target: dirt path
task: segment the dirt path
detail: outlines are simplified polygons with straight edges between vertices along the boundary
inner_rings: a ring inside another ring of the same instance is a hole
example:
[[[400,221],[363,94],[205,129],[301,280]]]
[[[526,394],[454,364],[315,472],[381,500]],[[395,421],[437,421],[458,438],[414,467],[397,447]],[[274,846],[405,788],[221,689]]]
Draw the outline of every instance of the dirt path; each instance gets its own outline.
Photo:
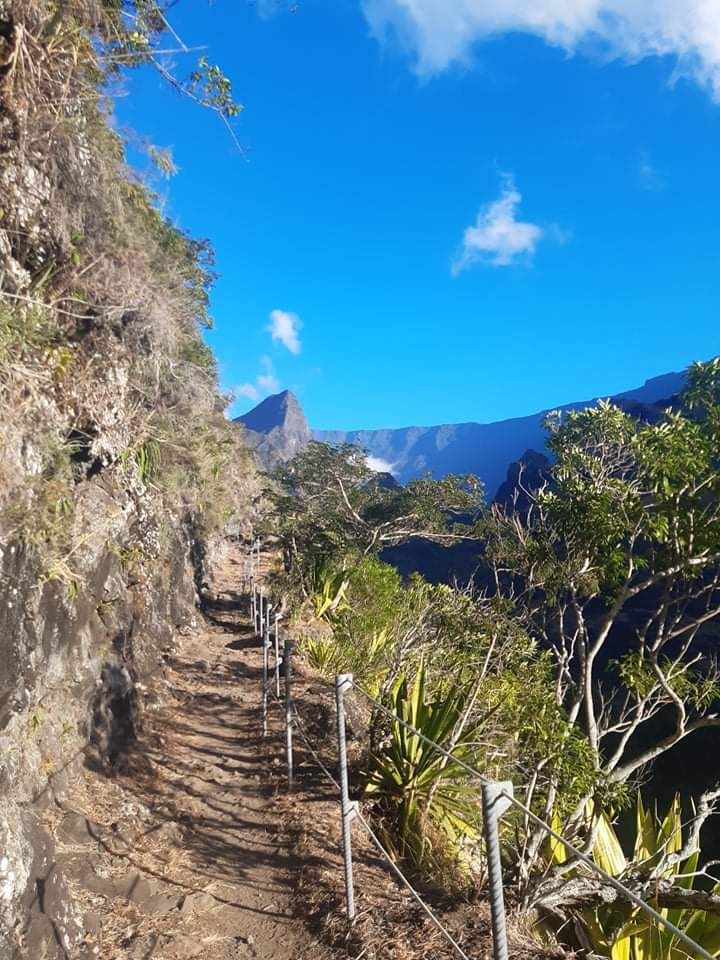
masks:
[[[363,830],[354,830],[353,851],[358,919],[350,932],[345,921],[338,802],[298,732],[295,755],[296,789],[290,796],[285,791],[283,725],[278,709],[271,710],[269,737],[261,737],[262,652],[247,618],[247,600],[241,593],[242,560],[230,554],[217,570],[214,596],[194,628],[179,636],[164,673],[142,694],[147,704],[142,736],[129,755],[129,769],[113,779],[81,766],[62,805],[47,810],[47,826],[56,839],[55,862],[71,891],[81,929],[77,947],[50,952],[28,941],[23,956],[32,960],[285,960],[330,960],[350,956],[370,960],[448,960],[456,954],[388,869]],[[332,686],[297,659],[293,690],[302,728],[331,770],[336,769]],[[427,892],[430,903],[470,956],[485,960],[491,955],[487,904]],[[558,954],[539,948],[523,929],[513,925],[513,960],[541,960]],[[357,704],[348,713],[349,754],[357,760],[362,752],[364,715]],[[55,894],[51,878],[45,882],[37,930],[48,939],[43,925]]]
[[[265,740],[260,735],[261,650],[246,617],[246,604],[239,592],[240,564],[231,555],[219,569],[215,596],[198,628],[179,638],[162,686],[157,713],[146,722],[147,733],[132,754],[128,774],[111,780],[84,769],[54,825],[64,873],[70,877],[74,894],[83,911],[86,931],[81,955],[108,958],[178,958],[283,960],[305,954],[321,957],[323,949],[313,950],[303,923],[293,918],[292,898],[301,865],[293,858],[291,838],[281,821],[282,798],[274,796],[272,770],[279,767],[278,732]]]

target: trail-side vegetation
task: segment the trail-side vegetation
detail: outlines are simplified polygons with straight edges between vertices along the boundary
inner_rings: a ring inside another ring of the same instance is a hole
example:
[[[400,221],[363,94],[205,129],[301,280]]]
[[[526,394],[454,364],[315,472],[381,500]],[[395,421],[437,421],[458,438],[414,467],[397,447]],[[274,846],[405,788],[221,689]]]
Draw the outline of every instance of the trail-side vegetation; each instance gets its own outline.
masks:
[[[120,537],[122,549],[138,548],[149,562],[162,562],[166,533],[186,527],[199,542],[212,540],[254,491],[254,467],[233,429],[225,422],[213,356],[201,335],[210,324],[209,291],[214,279],[212,250],[207,242],[190,237],[164,217],[158,195],[125,164],[125,144],[112,123],[112,96],[126,68],[144,64],[154,67],[175,87],[227,121],[239,112],[226,77],[204,58],[184,77],[172,74],[157,50],[172,35],[164,4],[149,0],[0,0],[0,365],[0,532],[4,541],[28,544],[38,559],[38,580],[60,580],[75,592],[82,578],[83,561]],[[108,495],[106,509],[82,509],[84,491],[90,479],[100,480]],[[143,502],[134,533],[118,534],[127,495]],[[171,158],[156,147],[147,148],[160,174],[172,172]]]
[[[609,403],[548,420],[548,444],[555,460],[541,489],[518,488],[522,508],[483,507],[480,484],[473,477],[423,480],[402,488],[371,472],[359,451],[315,444],[276,473],[272,531],[282,544],[283,566],[274,573],[308,662],[327,677],[347,671],[391,712],[490,777],[511,780],[521,801],[613,875],[620,878],[713,952],[720,953],[720,887],[701,852],[701,830],[715,811],[720,792],[709,769],[707,789],[700,797],[678,796],[668,812],[654,814],[641,797],[653,797],[653,762],[699,731],[720,726],[720,679],[716,659],[720,600],[720,361],[690,368],[686,393],[655,423],[640,422]],[[478,783],[376,707],[370,716],[364,763],[355,774],[391,850],[415,874],[450,891],[481,883],[483,864]],[[677,942],[652,928],[630,903],[622,903],[544,831],[515,811],[504,818],[503,848],[507,873],[524,904],[535,912],[538,932],[614,960],[672,960],[687,955]],[[473,535],[483,550],[485,590],[431,585],[415,574],[405,582],[381,558],[382,546],[418,536],[446,541]],[[636,841],[625,850],[626,823],[637,819]]]

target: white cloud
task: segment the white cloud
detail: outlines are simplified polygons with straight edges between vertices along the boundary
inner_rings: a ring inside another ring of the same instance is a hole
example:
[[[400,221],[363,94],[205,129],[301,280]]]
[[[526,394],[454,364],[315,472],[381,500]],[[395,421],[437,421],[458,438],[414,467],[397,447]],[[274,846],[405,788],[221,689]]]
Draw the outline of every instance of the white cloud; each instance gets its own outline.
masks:
[[[607,57],[635,62],[652,55],[672,55],[675,59],[674,77],[688,76],[704,87],[720,102],[720,5],[717,0],[360,0],[374,36],[382,40],[392,31],[417,55],[417,72],[428,75],[443,70],[454,62],[468,62],[473,44],[494,34],[521,32],[533,34],[571,54],[581,49],[591,49]]]
[[[479,211],[475,225],[465,228],[461,250],[452,266],[452,274],[456,275],[467,267],[477,262],[483,262],[498,266],[508,266],[523,254],[531,256],[544,232],[538,225],[516,219],[516,213],[522,197],[515,187],[512,177],[507,174],[503,176],[501,197],[485,206]]]
[[[553,240],[557,245],[563,246],[570,242],[573,237],[573,233],[572,229],[567,228],[557,223],[550,223],[547,228],[546,235]]]
[[[256,386],[250,383],[245,383],[234,387],[230,390],[235,400],[244,397],[256,402],[259,398],[259,392]]]
[[[266,354],[260,357],[260,363],[265,373],[258,375],[256,382],[260,390],[265,393],[273,393],[279,390],[280,382],[274,372],[272,361]]]
[[[392,473],[393,471],[394,465],[380,458],[370,455],[366,456],[366,463],[371,470],[381,473]]]
[[[265,20],[269,19],[278,13],[278,4],[277,0],[256,0],[258,1],[254,4],[258,15],[261,19]]]
[[[271,334],[273,342],[281,342],[292,354],[300,354],[301,347],[299,332],[302,324],[297,314],[276,309],[270,312],[270,324],[265,328]]]
[[[295,14],[298,5],[287,0],[251,0],[250,5],[254,5],[258,15],[261,20],[269,20],[280,13],[288,11]]]
[[[256,404],[260,398],[276,392],[280,389],[280,382],[275,374],[271,358],[266,355],[262,355],[259,362],[263,372],[257,376],[254,383],[247,382],[231,388],[232,404],[242,398],[246,398]]]
[[[258,387],[264,392],[269,393],[273,393],[279,390],[280,382],[274,374],[258,375],[257,381]]]

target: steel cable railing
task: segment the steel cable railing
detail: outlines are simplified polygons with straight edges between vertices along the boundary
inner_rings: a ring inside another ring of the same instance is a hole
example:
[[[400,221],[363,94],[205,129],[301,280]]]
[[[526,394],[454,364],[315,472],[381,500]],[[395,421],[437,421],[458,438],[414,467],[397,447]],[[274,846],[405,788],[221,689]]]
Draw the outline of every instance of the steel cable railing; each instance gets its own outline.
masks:
[[[483,791],[483,811],[485,815],[486,838],[489,853],[492,845],[497,850],[497,820],[509,806],[515,807],[531,822],[542,829],[587,868],[601,878],[618,893],[671,933],[695,955],[703,960],[718,960],[713,955],[620,881],[602,868],[513,795],[511,784],[498,783],[438,744],[392,711],[347,675],[340,675],[334,688],[340,708],[343,692],[351,687],[389,719],[403,727],[438,753],[457,765],[481,784]],[[470,960],[420,897],[384,848],[356,803],[349,801],[346,793],[341,799],[344,837],[348,839],[345,852],[346,880],[350,920],[354,914],[348,826],[351,820],[357,817],[382,855],[396,874],[446,937],[461,957]],[[505,935],[502,884],[498,857],[494,877],[490,876],[492,910],[496,960],[505,960],[508,955]],[[291,727],[296,728],[322,772],[342,794],[342,783],[337,782],[312,746],[286,688],[286,722],[288,742],[288,761],[291,789],[292,749]],[[253,596],[252,608],[256,616],[256,628],[263,640],[266,654],[270,647],[269,616],[261,617],[262,601]],[[281,702],[277,692],[273,696],[266,666],[263,683],[264,710],[269,696],[277,702]],[[341,761],[344,754],[344,722],[338,732],[341,745]],[[276,654],[275,675],[278,676],[276,623]],[[291,643],[286,639],[286,650],[291,649]],[[289,661],[284,667],[289,675]],[[270,606],[266,599],[266,612]]]
[[[411,883],[397,865],[390,854],[385,848],[363,814],[358,804],[355,808],[357,819],[364,828],[378,851],[398,878],[408,890],[412,896],[433,923],[453,947],[462,960],[471,960],[468,956],[427,904],[422,899]],[[330,772],[311,743],[296,710],[293,710],[293,718],[296,724],[296,728],[312,757],[328,781],[340,792],[340,785]]]
[[[312,745],[307,735],[303,724],[296,710],[293,707],[293,717],[296,727],[308,750],[318,766],[325,776],[339,792],[340,785],[330,772]]]
[[[626,886],[602,868],[598,864],[561,835],[508,791],[502,789],[501,793],[510,804],[521,811],[532,822],[546,831],[548,835],[561,844],[581,862],[610,885],[619,893],[676,936],[685,946],[690,948],[705,960],[717,960],[711,954],[655,909]],[[432,747],[436,752],[454,762],[474,778],[489,786],[493,781],[473,767],[443,748],[391,711],[356,683],[353,687],[384,714]]]
[[[364,815],[357,802],[351,802],[346,806],[343,802],[343,828],[349,827],[348,814],[359,821],[382,857],[421,908],[462,960],[471,960],[449,931],[421,897],[387,851]],[[269,611],[273,605],[268,603],[263,617],[263,604],[261,599],[257,605],[253,604],[257,611],[260,636],[263,643],[263,735],[267,734],[268,724],[267,706],[269,702],[277,703],[282,708],[283,702],[275,685],[275,681],[279,676],[278,664],[279,635],[277,617],[275,624],[275,677],[271,678],[269,674],[268,653],[271,648]],[[318,752],[313,746],[298,712],[286,692],[285,705],[286,726],[290,723],[297,731],[321,772],[339,794],[342,802],[343,788],[324,763]],[[284,662],[284,670],[287,678],[288,663]],[[346,855],[346,868],[349,851],[349,846]],[[289,649],[286,641],[285,650]]]
[[[450,933],[416,891],[397,865],[383,845],[361,812],[358,810],[358,819],[365,829],[379,851],[390,867],[405,886],[415,900],[456,951],[463,960],[471,960]]]

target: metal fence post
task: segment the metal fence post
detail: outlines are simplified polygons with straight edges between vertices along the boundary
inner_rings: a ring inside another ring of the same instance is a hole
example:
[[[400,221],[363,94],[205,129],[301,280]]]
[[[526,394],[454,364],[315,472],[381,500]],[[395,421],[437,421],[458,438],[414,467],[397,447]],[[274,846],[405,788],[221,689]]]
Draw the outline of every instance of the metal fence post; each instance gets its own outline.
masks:
[[[347,911],[348,922],[352,922],[355,917],[354,887],[350,824],[357,812],[357,804],[350,801],[349,796],[346,743],[344,700],[344,693],[353,687],[353,674],[341,674],[336,676],[336,711],[339,755],[339,764],[341,795],[341,818],[345,885],[346,889]]]
[[[268,656],[269,644],[263,641],[263,674],[262,681],[263,685],[262,698],[262,733],[263,737],[267,737],[268,721]]]
[[[285,678],[285,715],[286,737],[286,750],[288,785],[288,791],[292,791],[294,783],[293,756],[293,730],[292,703],[292,656],[293,644],[287,634],[285,638],[283,663]]]
[[[279,644],[279,621],[281,618],[281,614],[276,613],[275,618],[274,651],[275,657],[274,665],[275,693],[277,698],[280,699],[280,667]]]
[[[488,879],[494,950],[494,960],[508,960],[508,950],[501,861],[498,825],[499,818],[509,807],[513,789],[511,782],[483,782],[481,787],[482,795],[482,805],[488,869]]]
[[[268,726],[268,708],[269,686],[269,652],[271,644],[270,638],[269,619],[269,612],[272,605],[268,604],[266,608],[266,616],[262,634],[263,650],[263,737],[267,736]]]

